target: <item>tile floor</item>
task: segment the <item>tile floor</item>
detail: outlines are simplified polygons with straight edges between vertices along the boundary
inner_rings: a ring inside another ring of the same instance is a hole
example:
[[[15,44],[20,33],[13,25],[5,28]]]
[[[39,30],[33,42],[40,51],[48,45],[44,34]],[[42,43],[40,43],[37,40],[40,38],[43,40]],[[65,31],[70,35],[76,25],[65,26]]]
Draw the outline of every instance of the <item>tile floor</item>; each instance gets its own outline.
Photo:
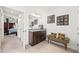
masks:
[[[2,52],[5,53],[72,53],[76,52],[69,49],[66,51],[65,51],[63,47],[50,43],[49,43],[46,41],[44,41],[34,46],[27,45],[26,48],[26,50],[24,50],[22,44],[21,40],[20,40],[14,35],[8,35],[10,36],[5,36],[4,42],[2,46],[4,46],[2,48]]]

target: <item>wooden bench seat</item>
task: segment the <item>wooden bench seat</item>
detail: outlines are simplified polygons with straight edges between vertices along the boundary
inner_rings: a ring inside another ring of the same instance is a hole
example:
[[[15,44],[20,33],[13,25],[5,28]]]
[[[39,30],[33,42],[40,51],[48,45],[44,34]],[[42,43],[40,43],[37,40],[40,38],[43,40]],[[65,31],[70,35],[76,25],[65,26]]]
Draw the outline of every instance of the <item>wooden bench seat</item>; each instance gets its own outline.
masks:
[[[70,39],[67,37],[65,37],[65,34],[57,33],[59,34],[55,33],[50,33],[52,34],[48,35],[48,42],[51,41],[59,42],[60,43],[64,44],[65,50],[67,50],[67,44],[68,44]]]

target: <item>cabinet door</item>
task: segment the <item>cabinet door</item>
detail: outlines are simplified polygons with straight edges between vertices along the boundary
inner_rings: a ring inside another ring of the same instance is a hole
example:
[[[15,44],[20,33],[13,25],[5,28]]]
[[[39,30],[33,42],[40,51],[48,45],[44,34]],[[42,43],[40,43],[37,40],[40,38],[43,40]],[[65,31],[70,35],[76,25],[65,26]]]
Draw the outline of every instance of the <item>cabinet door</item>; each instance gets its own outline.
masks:
[[[29,44],[32,45],[33,43],[33,33],[31,32],[29,32]]]
[[[40,41],[40,32],[38,30],[37,35],[37,43],[41,42]]]
[[[33,43],[34,45],[38,43],[38,32],[33,32]]]
[[[41,34],[41,41],[44,41],[46,38],[46,31],[42,31]]]

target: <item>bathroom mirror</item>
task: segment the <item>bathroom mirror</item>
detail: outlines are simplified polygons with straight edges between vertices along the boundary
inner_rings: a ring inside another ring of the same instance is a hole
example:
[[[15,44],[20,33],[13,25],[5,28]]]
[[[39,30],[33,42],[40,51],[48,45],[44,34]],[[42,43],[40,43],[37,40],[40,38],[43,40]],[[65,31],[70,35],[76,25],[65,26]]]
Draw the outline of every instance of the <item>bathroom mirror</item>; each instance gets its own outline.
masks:
[[[40,20],[40,15],[37,13],[31,13],[29,16],[29,28],[33,28],[32,29],[34,28],[35,29],[39,27],[38,24],[39,26]]]

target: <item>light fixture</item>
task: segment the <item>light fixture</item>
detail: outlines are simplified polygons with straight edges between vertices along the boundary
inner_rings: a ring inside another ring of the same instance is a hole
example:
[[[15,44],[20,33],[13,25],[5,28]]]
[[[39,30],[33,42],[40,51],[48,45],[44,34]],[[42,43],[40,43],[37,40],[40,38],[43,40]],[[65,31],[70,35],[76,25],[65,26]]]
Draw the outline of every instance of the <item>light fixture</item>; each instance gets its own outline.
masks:
[[[40,17],[41,16],[35,13],[32,13],[31,15],[36,17]]]
[[[11,11],[11,13],[14,13],[14,11]]]

